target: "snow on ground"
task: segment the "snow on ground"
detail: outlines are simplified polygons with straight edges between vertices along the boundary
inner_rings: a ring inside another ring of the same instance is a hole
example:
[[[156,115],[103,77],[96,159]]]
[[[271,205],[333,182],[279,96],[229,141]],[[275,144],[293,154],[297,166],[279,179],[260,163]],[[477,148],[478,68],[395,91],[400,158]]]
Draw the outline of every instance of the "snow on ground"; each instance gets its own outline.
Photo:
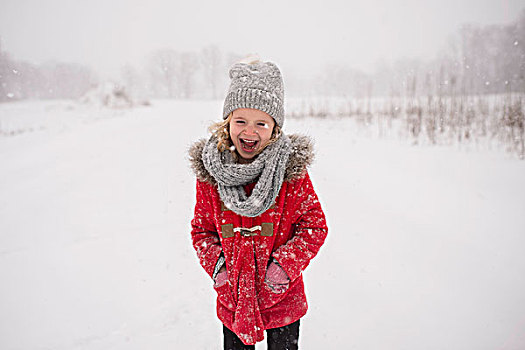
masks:
[[[198,263],[189,236],[194,197],[194,179],[186,159],[186,150],[195,139],[206,136],[206,127],[221,114],[221,102],[188,102],[154,101],[152,107],[120,111],[89,109],[68,102],[36,101],[0,105],[0,126],[15,125],[12,130],[27,130],[27,124],[35,126],[34,130],[0,138],[0,348],[8,350],[66,350],[220,349],[222,340],[211,282]],[[300,132],[316,138],[317,159],[310,172],[329,224],[329,236],[325,245],[304,274],[310,308],[301,325],[300,349],[525,349],[525,163],[500,152],[467,151],[443,147],[414,147],[394,139],[377,139],[348,119],[288,120],[285,124],[286,133]]]

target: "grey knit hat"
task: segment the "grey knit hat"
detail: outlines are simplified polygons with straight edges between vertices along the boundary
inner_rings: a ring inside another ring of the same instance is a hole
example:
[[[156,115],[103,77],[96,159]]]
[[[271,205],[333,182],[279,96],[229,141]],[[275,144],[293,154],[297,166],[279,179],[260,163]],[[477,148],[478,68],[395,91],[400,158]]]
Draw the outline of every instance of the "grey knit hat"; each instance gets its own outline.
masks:
[[[236,63],[230,69],[229,75],[231,79],[231,83],[224,103],[223,116],[225,120],[231,112],[239,108],[253,108],[265,112],[271,116],[281,128],[284,122],[284,95],[283,82],[279,68],[274,63],[270,62],[255,61],[248,63]]]

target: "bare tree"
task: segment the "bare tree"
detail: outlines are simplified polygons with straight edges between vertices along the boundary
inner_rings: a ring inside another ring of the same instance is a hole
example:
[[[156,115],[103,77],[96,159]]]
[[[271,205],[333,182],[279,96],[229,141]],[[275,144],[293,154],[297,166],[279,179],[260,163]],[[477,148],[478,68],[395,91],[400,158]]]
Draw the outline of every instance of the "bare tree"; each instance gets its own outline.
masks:
[[[156,95],[163,95],[169,98],[176,98],[176,93],[175,88],[176,73],[178,61],[178,53],[172,49],[162,49],[153,52],[150,56],[149,63],[151,84]],[[159,88],[163,89],[159,94]]]
[[[221,86],[224,79],[221,79],[223,70],[223,63],[222,55],[220,50],[217,46],[213,45],[207,47],[202,50],[201,56],[201,60],[205,79],[210,87],[211,97],[216,100],[219,96],[218,89]]]
[[[193,92],[195,83],[194,79],[196,71],[199,69],[199,62],[197,54],[193,52],[184,52],[180,54],[179,59],[176,65],[175,75],[177,79],[180,90],[180,97],[185,98],[189,98],[193,97]]]
[[[11,68],[11,61],[7,53],[3,51],[1,37],[0,38],[0,102],[9,100],[12,96],[9,90],[10,86]]]

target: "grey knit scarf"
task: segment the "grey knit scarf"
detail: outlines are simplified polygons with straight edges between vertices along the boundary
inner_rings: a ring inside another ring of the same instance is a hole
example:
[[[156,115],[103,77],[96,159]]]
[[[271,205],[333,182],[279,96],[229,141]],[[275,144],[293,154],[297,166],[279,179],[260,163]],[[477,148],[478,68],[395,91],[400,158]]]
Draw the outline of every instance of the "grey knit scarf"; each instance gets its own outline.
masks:
[[[249,217],[255,217],[265,212],[274,202],[281,188],[285,173],[287,163],[291,150],[291,141],[283,132],[278,140],[267,147],[249,164],[237,164],[229,151],[221,152],[217,149],[217,138],[213,135],[206,143],[202,152],[202,159],[205,167],[217,182],[220,197],[226,206],[239,215]],[[243,186],[258,180],[250,196],[247,196]]]

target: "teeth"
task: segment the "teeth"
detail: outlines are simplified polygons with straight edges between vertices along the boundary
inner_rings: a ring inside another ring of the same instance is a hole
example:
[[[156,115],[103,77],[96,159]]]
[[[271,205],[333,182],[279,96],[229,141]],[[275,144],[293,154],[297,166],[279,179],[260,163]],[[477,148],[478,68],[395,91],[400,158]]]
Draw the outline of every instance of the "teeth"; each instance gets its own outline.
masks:
[[[243,149],[246,151],[250,151],[254,150],[256,146],[258,141],[256,140],[250,140],[240,139],[243,146]]]

